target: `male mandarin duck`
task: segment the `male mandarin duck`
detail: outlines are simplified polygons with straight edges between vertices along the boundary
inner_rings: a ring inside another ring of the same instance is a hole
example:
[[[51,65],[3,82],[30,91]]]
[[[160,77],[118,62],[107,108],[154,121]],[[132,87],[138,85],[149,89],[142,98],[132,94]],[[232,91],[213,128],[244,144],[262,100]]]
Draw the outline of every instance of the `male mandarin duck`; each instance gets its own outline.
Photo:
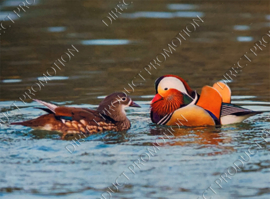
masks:
[[[72,107],[58,106],[39,100],[34,100],[47,107],[48,108],[38,108],[48,113],[37,118],[28,121],[13,123],[11,124],[15,125],[21,125],[30,127],[35,129],[57,131],[64,133],[80,133],[80,132],[92,134],[104,131],[121,131],[129,129],[131,125],[127,117],[124,109],[127,107],[140,107],[139,105],[132,101],[132,99],[123,93],[113,93],[105,98],[99,105],[98,110],[92,110],[85,108],[78,108]]]
[[[175,75],[166,75],[157,79],[155,82],[156,95],[151,102],[151,118],[152,122],[161,125],[205,126],[223,125],[237,123],[241,122],[247,118],[256,114],[263,113],[258,111],[254,111],[231,104],[231,90],[227,85],[221,82],[214,83],[213,87],[207,86],[202,87],[201,96],[195,91],[191,89],[184,79]]]

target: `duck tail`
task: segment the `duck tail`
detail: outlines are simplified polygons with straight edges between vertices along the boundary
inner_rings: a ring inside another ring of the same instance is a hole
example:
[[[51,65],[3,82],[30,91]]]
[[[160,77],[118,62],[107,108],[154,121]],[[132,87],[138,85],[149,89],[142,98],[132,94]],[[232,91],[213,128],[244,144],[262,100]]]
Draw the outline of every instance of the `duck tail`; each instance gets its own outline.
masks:
[[[269,113],[270,111],[253,111],[246,109],[246,111],[237,112],[225,115],[221,117],[221,124],[223,125],[235,123],[239,123],[248,118],[252,116],[264,113]]]
[[[32,122],[30,122],[31,120],[27,121],[19,122],[14,122],[10,124],[13,125],[18,125],[27,126],[31,126],[32,124]]]
[[[234,115],[238,116],[242,116],[246,115],[251,116],[264,113],[266,112],[270,112],[268,111],[251,111],[249,112],[246,111],[242,112],[234,113]]]
[[[46,102],[36,99],[32,99],[35,101],[47,107],[51,112],[55,113],[55,110],[58,106],[51,103]]]

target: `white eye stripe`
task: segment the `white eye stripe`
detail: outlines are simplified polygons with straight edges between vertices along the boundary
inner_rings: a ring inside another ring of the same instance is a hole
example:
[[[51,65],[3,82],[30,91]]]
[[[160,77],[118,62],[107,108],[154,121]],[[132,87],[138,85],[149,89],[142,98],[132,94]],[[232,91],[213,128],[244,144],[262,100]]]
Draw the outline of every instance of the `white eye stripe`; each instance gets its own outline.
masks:
[[[129,107],[132,102],[132,100],[130,100],[128,104]]]
[[[166,78],[162,79],[159,85],[163,90],[166,88],[173,88],[183,93],[186,93],[187,92],[184,85],[179,79],[172,77],[164,77]]]
[[[120,101],[119,99],[111,103],[111,105],[115,104],[115,103],[119,103]],[[130,105],[132,100],[129,101],[128,105]],[[121,100],[122,101],[122,100]],[[125,101],[125,100],[124,100]]]
[[[183,82],[178,79],[174,77],[166,77],[164,78],[160,81],[159,86],[161,89],[165,90],[165,88],[170,89],[175,89],[187,95],[192,98],[187,92],[187,91],[183,83]]]

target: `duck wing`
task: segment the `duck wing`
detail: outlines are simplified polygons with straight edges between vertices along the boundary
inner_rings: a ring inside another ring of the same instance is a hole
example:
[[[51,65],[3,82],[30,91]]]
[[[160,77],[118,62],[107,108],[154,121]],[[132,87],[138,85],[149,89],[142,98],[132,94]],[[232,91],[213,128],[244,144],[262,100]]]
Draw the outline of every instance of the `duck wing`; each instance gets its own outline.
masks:
[[[53,104],[49,103],[39,100],[35,100],[48,108],[47,110],[42,108],[41,109],[46,111],[50,113],[51,112],[55,115],[57,119],[65,120],[76,121],[85,120],[88,124],[92,125],[96,124],[96,126],[98,122],[108,122],[113,120],[109,117],[102,114],[95,110],[93,110],[86,108],[67,107],[63,106],[57,106]]]
[[[221,112],[221,117],[223,116],[232,115],[241,116],[239,115],[244,115],[252,113],[262,113],[262,111],[253,111],[249,109],[238,106],[233,104],[227,103],[222,103]]]
[[[222,98],[222,102],[227,103],[231,103],[231,91],[228,85],[222,82],[217,82],[213,85],[213,89],[214,87],[220,94]]]
[[[39,117],[28,121],[12,123],[12,125],[21,125],[47,130],[52,130],[65,131],[72,130],[77,131],[82,130],[80,131],[86,132],[86,130],[91,133],[98,131],[106,130],[113,130],[117,128],[113,123],[114,121],[109,117],[103,115],[97,111],[84,108],[80,108],[59,106],[39,100],[35,100],[48,108],[39,108],[42,110],[46,111],[48,114]]]
[[[196,105],[208,111],[215,120],[219,121],[220,117],[220,112],[222,104],[222,98],[220,94],[215,88],[208,86],[204,86],[202,89],[200,97]]]
[[[221,124],[224,125],[228,124],[239,123],[251,116],[258,114],[264,113],[266,111],[255,111],[238,106],[233,104],[227,103],[222,103],[221,112]]]

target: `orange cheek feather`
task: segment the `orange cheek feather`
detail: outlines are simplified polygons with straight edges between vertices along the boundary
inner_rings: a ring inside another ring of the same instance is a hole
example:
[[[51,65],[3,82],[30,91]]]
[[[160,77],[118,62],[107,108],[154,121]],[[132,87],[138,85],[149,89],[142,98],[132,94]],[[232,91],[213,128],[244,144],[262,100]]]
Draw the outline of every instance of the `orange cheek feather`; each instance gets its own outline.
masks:
[[[151,107],[152,111],[156,113],[161,116],[164,116],[168,114],[173,112],[179,108],[183,105],[183,98],[182,94],[179,91],[172,89],[168,91],[167,91],[162,100],[162,98],[155,97],[158,95],[161,97],[158,93],[151,102],[152,102]]]

